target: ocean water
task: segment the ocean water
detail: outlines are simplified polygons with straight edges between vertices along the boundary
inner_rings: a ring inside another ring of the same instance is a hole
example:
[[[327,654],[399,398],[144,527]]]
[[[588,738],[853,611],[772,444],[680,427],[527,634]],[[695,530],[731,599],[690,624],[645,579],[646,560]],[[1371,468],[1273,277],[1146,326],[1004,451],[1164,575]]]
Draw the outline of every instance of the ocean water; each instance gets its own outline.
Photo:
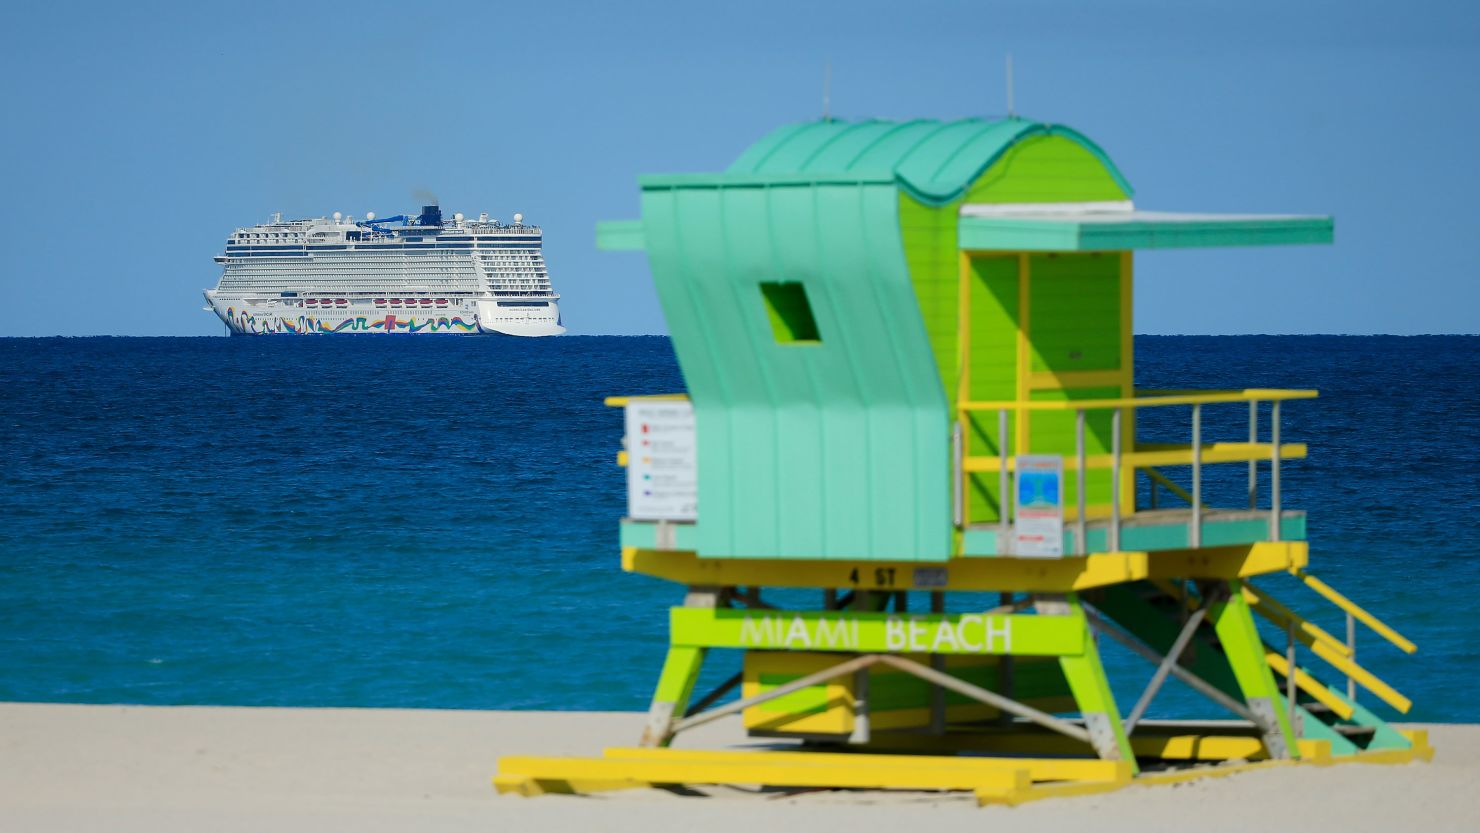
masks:
[[[602,406],[604,395],[673,392],[683,386],[667,339],[606,337],[538,339],[446,338],[0,339],[0,700],[110,703],[471,708],[644,709],[665,649],[666,608],[682,600],[679,586],[620,572],[616,535],[626,486],[615,460],[621,433],[620,411]],[[1284,438],[1310,444],[1310,458],[1285,466],[1285,505],[1310,512],[1313,570],[1418,642],[1420,652],[1408,658],[1363,631],[1358,658],[1416,700],[1413,720],[1480,721],[1468,684],[1480,671],[1469,602],[1480,585],[1480,337],[1138,337],[1136,377],[1142,387],[1314,387],[1322,398],[1285,405]],[[1265,584],[1339,635],[1344,619],[1287,577]],[[1243,500],[1243,466],[1209,468],[1208,502],[1238,507]],[[1125,709],[1152,669],[1105,647]],[[1247,428],[1243,406],[1206,409],[1206,438],[1238,440]],[[1183,440],[1185,408],[1145,415],[1142,437]],[[1194,694],[1169,686],[1152,714],[1209,714]],[[717,651],[708,675],[730,674],[735,659]]]

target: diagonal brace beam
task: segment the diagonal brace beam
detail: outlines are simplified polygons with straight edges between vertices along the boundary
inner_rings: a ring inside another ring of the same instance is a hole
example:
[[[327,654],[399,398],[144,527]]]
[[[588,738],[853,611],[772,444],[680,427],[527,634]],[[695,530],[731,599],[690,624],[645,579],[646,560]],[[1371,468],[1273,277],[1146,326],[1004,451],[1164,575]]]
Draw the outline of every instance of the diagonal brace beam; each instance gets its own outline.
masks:
[[[995,707],[1002,711],[1011,713],[1051,730],[1086,743],[1091,743],[1090,733],[1084,728],[986,689],[974,685],[958,678],[905,658],[892,655],[878,655],[878,661],[960,694]]]
[[[1199,608],[1190,615],[1167,654],[1161,661],[1152,677],[1125,722],[1125,731],[1128,735],[1132,733],[1168,676],[1178,664],[1179,660],[1198,627],[1206,616],[1206,608]]]
[[[871,654],[861,656],[785,683],[749,698],[743,698],[703,713],[687,717],[675,723],[670,732],[675,735],[682,731],[702,725],[745,709],[874,665],[881,660],[881,656]]]
[[[1252,712],[1244,705],[1190,671],[1174,663],[1170,667],[1170,673],[1200,693],[1237,715],[1254,723],[1259,724]],[[1093,611],[1086,609],[1085,614],[1092,625],[1098,630],[1150,662],[1160,664],[1164,658],[1136,639],[1115,628]]]
[[[743,679],[743,672],[737,672],[720,684],[695,704],[685,713],[684,717],[688,717],[702,712],[720,699],[726,694],[742,683]]]

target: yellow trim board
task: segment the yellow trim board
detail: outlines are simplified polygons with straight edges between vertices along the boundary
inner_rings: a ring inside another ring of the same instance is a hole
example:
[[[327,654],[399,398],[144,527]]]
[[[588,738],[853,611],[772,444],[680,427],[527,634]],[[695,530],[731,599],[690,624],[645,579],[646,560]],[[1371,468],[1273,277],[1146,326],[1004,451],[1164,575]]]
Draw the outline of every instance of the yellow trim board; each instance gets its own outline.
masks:
[[[1128,786],[1164,786],[1211,778],[1220,778],[1258,770],[1314,764],[1323,766],[1348,763],[1365,764],[1403,764],[1432,759],[1432,749],[1423,750],[1415,748],[1406,750],[1384,750],[1312,761],[1294,760],[1269,760],[1237,764],[1212,765],[1161,773],[1144,773],[1124,783],[1095,783],[1075,782],[1036,784],[1021,789],[999,790],[979,788],[975,793],[979,806],[996,805],[1014,806],[1033,801],[1059,797],[1068,797],[1107,793]]]
[[[820,763],[787,762],[784,755],[771,755],[762,760],[739,760],[732,762],[669,760],[620,760],[562,757],[511,756],[499,759],[495,787],[524,783],[518,777],[540,781],[563,781],[573,785],[585,781],[632,781],[655,784],[754,784],[777,787],[812,787],[862,789],[988,790],[1008,792],[1027,788],[1032,783],[1028,770],[969,766],[945,768],[918,767],[898,758],[884,764]]]
[[[1201,766],[1129,777],[1131,763],[1078,759],[991,758],[731,750],[608,749],[604,758],[510,756],[498,760],[499,774],[491,780],[498,793],[531,796],[555,793],[578,793],[663,784],[756,784],[779,787],[813,787],[843,789],[963,790],[972,792],[980,805],[997,804],[1014,805],[1050,798],[1104,793],[1127,786],[1161,786],[1279,767],[1349,763],[1389,765],[1431,760],[1433,751],[1423,730],[1400,730],[1413,744],[1413,749],[1371,751],[1333,759],[1325,742],[1302,742],[1302,753],[1310,756],[1301,760],[1273,760]]]
[[[1300,541],[1283,542],[1259,542],[1253,544],[1151,552],[1149,559],[1149,577],[1162,579],[1193,578],[1220,579],[1235,579],[1286,571],[1307,564],[1309,556],[1308,542]]]
[[[1068,592],[1138,580],[1149,576],[1149,554],[1144,552],[1122,552],[1058,559],[1042,559],[998,557],[958,558],[943,562],[699,558],[693,551],[662,551],[627,547],[622,550],[623,571],[640,573],[681,583],[724,586],[804,587],[875,590],[890,590]],[[945,584],[938,583],[944,570]]]
[[[1309,587],[1327,600],[1366,625],[1405,653],[1412,654],[1417,650],[1416,644],[1406,638],[1326,583],[1303,570],[1297,570],[1292,572]]]
[[[1114,552],[1056,559],[996,557],[963,557],[941,562],[701,558],[689,550],[655,550],[631,547],[622,548],[622,570],[691,585],[824,588],[875,590],[1068,592],[1152,578],[1193,578],[1232,579],[1302,568],[1308,561],[1307,542],[1262,542],[1249,545],[1182,550]]]
[[[944,755],[898,755],[857,752],[828,753],[785,750],[750,751],[738,750],[693,750],[666,748],[610,748],[603,751],[604,758],[611,760],[663,760],[679,762],[720,764],[781,761],[805,765],[828,766],[891,766],[933,770],[1001,771],[1026,770],[1033,781],[1077,780],[1099,782],[1120,782],[1131,779],[1133,770],[1129,761],[1109,761],[1086,758],[1014,758],[968,757]]]
[[[1035,371],[1030,373],[1027,387],[1031,390],[1061,390],[1079,388],[1121,387],[1125,374],[1119,368],[1107,370],[1070,371]]]
[[[1136,450],[1121,455],[1122,469],[1141,469],[1155,467],[1190,466],[1194,462],[1191,444],[1137,444]],[[1226,442],[1205,444],[1201,450],[1200,463],[1206,465],[1229,463],[1267,461],[1272,459],[1272,445],[1267,443]],[[963,457],[962,468],[966,473],[998,472],[1003,463],[999,456],[978,455]],[[1282,443],[1280,447],[1281,458],[1285,460],[1304,459],[1308,452],[1308,445],[1301,443]],[[1085,457],[1086,468],[1092,470],[1113,468],[1114,460],[1113,454],[1092,454]],[[1076,471],[1079,463],[1073,455],[1065,455],[1064,462],[1065,471]],[[1015,472],[1016,458],[1009,456],[1007,460],[1008,471]]]
[[[1052,400],[1003,400],[971,401],[958,403],[958,408],[964,410],[1053,410],[1060,411],[1155,407],[1259,401],[1280,401],[1318,398],[1320,392],[1310,389],[1246,389],[1233,391],[1220,390],[1210,391],[1174,391],[1170,392],[1138,390],[1130,397],[1106,399]]]

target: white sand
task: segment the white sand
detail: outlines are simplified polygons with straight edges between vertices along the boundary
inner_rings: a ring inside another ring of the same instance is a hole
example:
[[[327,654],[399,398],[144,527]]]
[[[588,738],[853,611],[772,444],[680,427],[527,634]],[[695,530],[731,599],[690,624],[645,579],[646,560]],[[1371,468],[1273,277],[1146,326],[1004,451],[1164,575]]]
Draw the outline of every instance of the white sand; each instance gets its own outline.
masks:
[[[529,799],[495,795],[489,781],[502,754],[597,754],[604,745],[632,746],[644,719],[638,714],[591,713],[123,707],[0,703],[0,831],[136,831],[154,833],[214,831],[622,831],[706,833],[804,830],[971,831],[1245,831],[1259,827],[1319,830],[1480,831],[1480,725],[1428,726],[1437,753],[1432,763],[1397,766],[1344,765],[1259,771],[1172,787],[1133,787],[1108,795],[1045,801],[1014,808],[977,808],[967,796],[914,793],[821,793],[776,797],[720,788],[712,797],[684,797],[653,790]],[[684,745],[714,748],[739,740],[735,726],[721,726],[688,736]]]

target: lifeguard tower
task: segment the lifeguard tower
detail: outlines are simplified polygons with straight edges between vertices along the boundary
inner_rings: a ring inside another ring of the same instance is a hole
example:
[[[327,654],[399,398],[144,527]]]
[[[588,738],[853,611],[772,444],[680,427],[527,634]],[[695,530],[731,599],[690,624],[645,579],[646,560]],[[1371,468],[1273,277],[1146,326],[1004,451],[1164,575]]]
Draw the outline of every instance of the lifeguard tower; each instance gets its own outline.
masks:
[[[1329,216],[1171,214],[1138,210],[1126,179],[1098,146],[1072,128],[1018,119],[951,121],[821,121],[781,127],[752,146],[724,173],[642,176],[641,220],[599,225],[601,248],[646,252],[688,391],[669,397],[613,397],[626,410],[629,516],[621,521],[622,568],[685,585],[685,603],[671,610],[669,648],[638,748],[609,750],[601,759],[503,758],[495,784],[521,794],[673,783],[973,790],[982,802],[1006,802],[1226,771],[1193,764],[1234,761],[1402,761],[1431,755],[1422,732],[1396,730],[1358,700],[1375,699],[1405,713],[1411,701],[1356,663],[1355,625],[1363,624],[1406,653],[1416,646],[1308,572],[1305,513],[1281,500],[1281,470],[1307,448],[1281,437],[1281,408],[1315,390],[1136,390],[1132,333],[1134,253],[1142,249],[1331,244]],[[1344,640],[1305,619],[1254,583],[1273,573],[1291,573],[1347,615]],[[737,713],[750,734],[771,744],[746,750],[684,750],[670,745],[687,730]],[[1146,721],[1147,709],[1170,676],[1198,691],[1220,723]],[[1106,638],[1145,660],[1145,687],[1134,701],[1116,702],[1100,656]],[[1204,504],[1203,472],[1209,465],[1247,468],[1247,500],[1230,507]],[[1137,414],[1153,407],[1185,414],[1183,443],[1138,440]],[[702,664],[713,649],[741,650],[739,669],[712,692],[694,698]],[[1205,437],[1202,414],[1213,407],[1247,411],[1247,434]],[[1318,681],[1314,658],[1344,684]]]

